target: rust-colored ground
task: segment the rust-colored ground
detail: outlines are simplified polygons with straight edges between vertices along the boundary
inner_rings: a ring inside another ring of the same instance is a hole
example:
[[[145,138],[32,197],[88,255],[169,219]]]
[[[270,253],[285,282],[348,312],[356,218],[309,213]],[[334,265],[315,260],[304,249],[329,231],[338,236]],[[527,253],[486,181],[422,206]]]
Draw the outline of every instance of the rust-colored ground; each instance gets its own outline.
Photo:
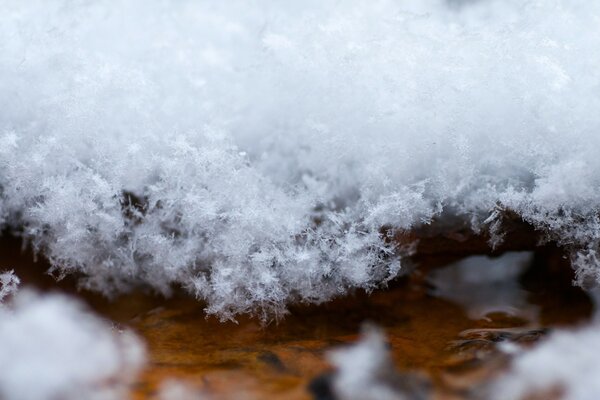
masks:
[[[539,316],[535,321],[500,313],[489,315],[479,320],[469,319],[464,310],[448,301],[431,296],[428,284],[418,273],[398,281],[390,288],[367,295],[361,292],[320,306],[299,306],[291,308],[288,316],[277,324],[263,326],[256,320],[241,317],[237,323],[222,323],[213,318],[206,318],[201,303],[182,294],[168,300],[142,293],[127,295],[111,302],[89,293],[78,293],[95,311],[119,324],[131,328],[146,340],[150,356],[149,365],[132,391],[134,399],[154,398],[162,382],[169,379],[179,379],[215,398],[274,399],[313,399],[307,388],[312,380],[330,369],[323,355],[330,349],[355,341],[361,325],[364,321],[374,322],[386,331],[397,368],[401,372],[417,372],[433,381],[432,398],[447,399],[468,398],[476,386],[503,368],[505,359],[495,350],[497,341],[507,340],[523,343],[534,342],[556,326],[573,325],[589,317],[593,306],[583,292],[570,286],[569,273],[555,251],[541,251],[534,268],[522,279],[523,289],[528,291],[528,301],[539,308]],[[33,262],[30,254],[21,252],[21,244],[17,239],[2,239],[0,247],[1,268],[14,268],[25,284],[33,284],[45,290],[51,288],[75,293],[73,282],[68,280],[58,283],[43,274],[46,264]]]

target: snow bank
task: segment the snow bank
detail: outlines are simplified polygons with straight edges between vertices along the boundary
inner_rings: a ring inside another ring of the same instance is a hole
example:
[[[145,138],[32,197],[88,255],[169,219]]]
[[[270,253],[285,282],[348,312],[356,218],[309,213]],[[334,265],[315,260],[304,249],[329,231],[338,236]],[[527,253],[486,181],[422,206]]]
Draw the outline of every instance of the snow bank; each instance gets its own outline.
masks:
[[[56,273],[84,272],[83,285],[110,294],[143,282],[166,294],[176,284],[208,302],[207,311],[228,319],[239,312],[259,312],[268,317],[285,312],[285,304],[294,301],[321,302],[355,287],[372,289],[397,275],[401,267],[378,232],[383,225],[403,230],[452,216],[477,231],[494,226],[503,209],[509,209],[571,250],[579,283],[598,280],[600,158],[596,156],[600,135],[600,3],[580,0],[382,1],[321,2],[229,1],[28,1],[7,0],[0,7],[0,222],[26,237],[49,258]]]
[[[144,362],[144,349],[136,337],[128,332],[116,332],[108,324],[89,313],[76,300],[60,295],[49,295],[41,296],[23,290],[16,297],[10,307],[0,307],[0,393],[0,398],[25,400],[66,399],[100,399],[104,400],[128,398],[129,387]]]

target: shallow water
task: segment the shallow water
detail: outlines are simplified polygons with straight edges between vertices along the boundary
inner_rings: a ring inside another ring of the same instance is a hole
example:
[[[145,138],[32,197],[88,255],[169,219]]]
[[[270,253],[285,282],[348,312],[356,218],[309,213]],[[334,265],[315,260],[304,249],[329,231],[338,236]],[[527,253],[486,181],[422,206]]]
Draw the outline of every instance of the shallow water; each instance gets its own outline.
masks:
[[[355,341],[362,322],[369,321],[381,326],[387,335],[395,364],[400,372],[413,372],[431,382],[431,397],[441,399],[468,398],[474,396],[476,388],[505,367],[507,358],[497,348],[498,343],[509,341],[528,346],[544,337],[554,327],[574,325],[589,319],[593,310],[592,302],[583,291],[570,285],[570,270],[557,250],[540,249],[528,264],[517,271],[504,278],[491,280],[463,285],[441,287],[438,275],[458,274],[451,267],[425,275],[426,268],[419,269],[409,277],[402,278],[387,289],[368,294],[361,292],[318,306],[295,306],[283,321],[263,326],[255,319],[241,318],[236,322],[221,323],[214,318],[205,318],[202,303],[180,294],[168,300],[142,293],[127,295],[111,302],[91,293],[78,293],[94,310],[118,324],[132,328],[146,340],[150,357],[149,365],[132,391],[135,398],[154,397],[165,379],[178,379],[216,398],[261,398],[314,399],[309,386],[320,388],[327,384],[325,373],[331,369],[325,360],[325,353],[332,348]],[[0,247],[0,265],[15,269],[25,284],[32,284],[44,289],[55,288],[75,294],[74,283],[68,279],[58,283],[41,273],[46,267],[43,262],[34,263],[29,252],[22,253],[20,241],[4,238]],[[515,262],[515,256],[510,254],[490,263]],[[484,269],[489,260],[479,259]]]

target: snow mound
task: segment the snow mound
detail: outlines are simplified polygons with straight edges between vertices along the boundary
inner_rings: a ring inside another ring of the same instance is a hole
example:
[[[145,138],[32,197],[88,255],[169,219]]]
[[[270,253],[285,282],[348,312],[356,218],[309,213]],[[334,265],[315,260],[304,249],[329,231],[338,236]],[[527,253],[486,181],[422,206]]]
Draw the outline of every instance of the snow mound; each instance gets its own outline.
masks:
[[[229,319],[237,313],[254,312],[268,318],[282,314],[290,301],[322,302],[356,287],[370,290],[396,277],[402,266],[380,233],[382,226],[402,230],[453,217],[477,232],[496,226],[503,210],[510,210],[571,250],[579,284],[598,281],[600,159],[595,153],[600,144],[600,2],[578,0],[394,1],[389,0],[337,2],[217,1],[30,1],[6,0],[0,7],[0,223],[25,237],[52,262],[54,274],[84,273],[84,286],[110,294],[144,283],[165,294],[178,285],[207,302],[207,311]]]

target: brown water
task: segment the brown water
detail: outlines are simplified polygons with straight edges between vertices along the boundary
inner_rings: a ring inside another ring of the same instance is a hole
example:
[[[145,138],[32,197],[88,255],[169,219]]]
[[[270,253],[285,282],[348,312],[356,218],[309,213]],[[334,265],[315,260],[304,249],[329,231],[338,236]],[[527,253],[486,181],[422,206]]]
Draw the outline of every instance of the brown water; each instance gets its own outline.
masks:
[[[535,315],[516,312],[493,312],[476,319],[465,308],[445,299],[433,296],[434,289],[421,272],[401,279],[388,289],[374,292],[370,295],[360,292],[320,306],[295,306],[283,321],[265,326],[253,319],[240,318],[237,323],[220,323],[214,318],[206,318],[201,303],[182,294],[168,300],[142,293],[128,295],[111,302],[89,293],[77,293],[98,313],[134,330],[145,339],[149,352],[149,365],[132,391],[135,398],[154,397],[164,379],[176,378],[218,398],[234,398],[261,399],[267,398],[310,399],[314,397],[307,388],[312,380],[330,370],[324,356],[329,349],[356,341],[361,324],[368,320],[383,328],[388,337],[395,363],[400,372],[416,372],[432,381],[431,398],[448,399],[470,398],[473,388],[504,369],[506,359],[497,349],[497,342],[512,341],[526,345],[534,343],[556,327],[573,325],[588,319],[592,311],[592,303],[582,291],[570,286],[570,272],[557,251],[546,249],[538,252],[534,264],[518,283],[526,301],[525,308],[536,309]],[[2,240],[0,247],[0,265],[4,268],[14,268],[25,284],[33,284],[45,290],[52,288],[75,293],[73,282],[68,280],[57,283],[42,274],[46,267],[43,262],[33,263],[30,253],[21,253],[20,242],[11,238]],[[497,295],[496,291],[507,290],[503,285],[490,285],[490,296]]]

